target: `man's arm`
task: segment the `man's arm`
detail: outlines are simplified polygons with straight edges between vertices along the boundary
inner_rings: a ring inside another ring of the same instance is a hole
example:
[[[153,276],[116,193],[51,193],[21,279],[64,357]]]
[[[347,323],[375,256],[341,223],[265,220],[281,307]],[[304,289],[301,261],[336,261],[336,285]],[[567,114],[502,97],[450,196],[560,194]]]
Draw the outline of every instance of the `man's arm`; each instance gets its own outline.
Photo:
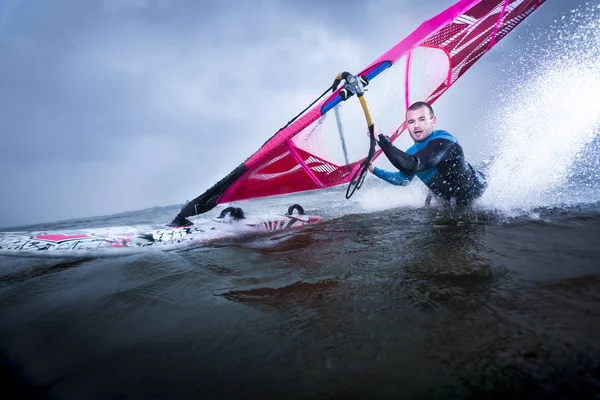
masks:
[[[377,167],[373,167],[369,168],[373,174],[381,179],[386,181],[392,184],[400,186],[405,186],[409,184],[415,175],[411,175],[407,176],[400,171],[394,172],[386,171]]]
[[[405,174],[409,174],[413,175],[419,172],[435,167],[443,158],[446,153],[455,143],[449,140],[440,138],[433,139],[428,143],[426,147],[417,152],[412,156],[394,147],[387,137],[379,134],[379,145],[390,162],[397,168]]]

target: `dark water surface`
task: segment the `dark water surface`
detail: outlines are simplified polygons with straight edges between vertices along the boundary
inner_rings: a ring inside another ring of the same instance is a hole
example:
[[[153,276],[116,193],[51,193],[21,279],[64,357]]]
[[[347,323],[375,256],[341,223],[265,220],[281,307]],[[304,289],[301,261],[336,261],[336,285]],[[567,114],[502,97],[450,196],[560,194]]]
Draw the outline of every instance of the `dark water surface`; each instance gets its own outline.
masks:
[[[424,209],[416,210],[394,209],[375,213],[347,215],[295,231],[228,240],[206,247],[105,259],[69,260],[0,257],[0,344],[4,355],[6,384],[32,394],[59,399],[140,399],[163,398],[230,399],[255,397],[284,399],[515,398],[600,398],[600,204],[565,209],[546,209],[533,216],[505,219],[488,212],[453,213]]]

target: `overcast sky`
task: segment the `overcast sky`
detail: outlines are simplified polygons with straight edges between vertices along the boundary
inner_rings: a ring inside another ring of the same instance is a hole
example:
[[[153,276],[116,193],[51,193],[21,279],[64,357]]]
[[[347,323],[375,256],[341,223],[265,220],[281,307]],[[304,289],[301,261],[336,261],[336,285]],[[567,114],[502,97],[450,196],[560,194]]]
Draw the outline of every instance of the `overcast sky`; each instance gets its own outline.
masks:
[[[358,71],[417,27],[421,22],[453,4],[455,0],[373,0],[369,1],[257,0],[179,1],[161,0],[0,0],[0,185],[0,227],[91,216],[185,202],[203,192],[251,155],[262,143],[326,88],[339,71]],[[507,55],[515,54],[530,28],[545,29],[584,0],[549,0],[475,66],[436,104],[438,126],[457,134],[467,150],[477,155],[476,124],[470,106],[478,113],[485,104],[486,90],[498,90],[504,72],[493,66]]]

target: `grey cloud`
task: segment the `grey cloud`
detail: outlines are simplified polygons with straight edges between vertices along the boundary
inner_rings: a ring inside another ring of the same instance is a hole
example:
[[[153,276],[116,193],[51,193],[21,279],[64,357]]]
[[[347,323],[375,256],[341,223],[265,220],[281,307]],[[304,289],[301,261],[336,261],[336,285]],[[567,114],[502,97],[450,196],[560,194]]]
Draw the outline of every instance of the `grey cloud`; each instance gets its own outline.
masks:
[[[256,151],[261,144],[328,86],[337,72],[361,68],[418,26],[420,22],[451,5],[453,1],[255,1],[223,1],[109,0],[94,2],[55,1],[6,3],[10,16],[0,22],[0,128],[3,144],[0,149],[1,184],[5,195],[0,203],[0,226],[121,211],[181,202],[199,194]],[[489,54],[452,89],[452,97],[479,102],[472,88],[490,80],[492,65],[519,39],[510,35],[496,51]],[[465,130],[464,109],[451,102],[439,101],[437,110],[448,129]],[[530,17],[530,24],[544,24],[560,9],[566,8],[563,2],[549,0],[540,13]],[[47,199],[43,210],[34,206],[39,199]],[[476,142],[465,134],[467,146]]]

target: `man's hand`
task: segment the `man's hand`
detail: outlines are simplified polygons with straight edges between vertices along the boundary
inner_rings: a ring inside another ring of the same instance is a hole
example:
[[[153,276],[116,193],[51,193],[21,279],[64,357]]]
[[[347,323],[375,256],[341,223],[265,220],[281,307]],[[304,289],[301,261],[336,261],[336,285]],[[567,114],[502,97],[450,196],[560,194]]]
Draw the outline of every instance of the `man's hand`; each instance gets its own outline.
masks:
[[[385,135],[381,134],[379,134],[378,139],[379,137],[378,143],[380,147],[383,145],[391,145],[391,142],[389,137]]]
[[[371,162],[368,167],[369,172],[374,173],[374,166],[372,162]]]

